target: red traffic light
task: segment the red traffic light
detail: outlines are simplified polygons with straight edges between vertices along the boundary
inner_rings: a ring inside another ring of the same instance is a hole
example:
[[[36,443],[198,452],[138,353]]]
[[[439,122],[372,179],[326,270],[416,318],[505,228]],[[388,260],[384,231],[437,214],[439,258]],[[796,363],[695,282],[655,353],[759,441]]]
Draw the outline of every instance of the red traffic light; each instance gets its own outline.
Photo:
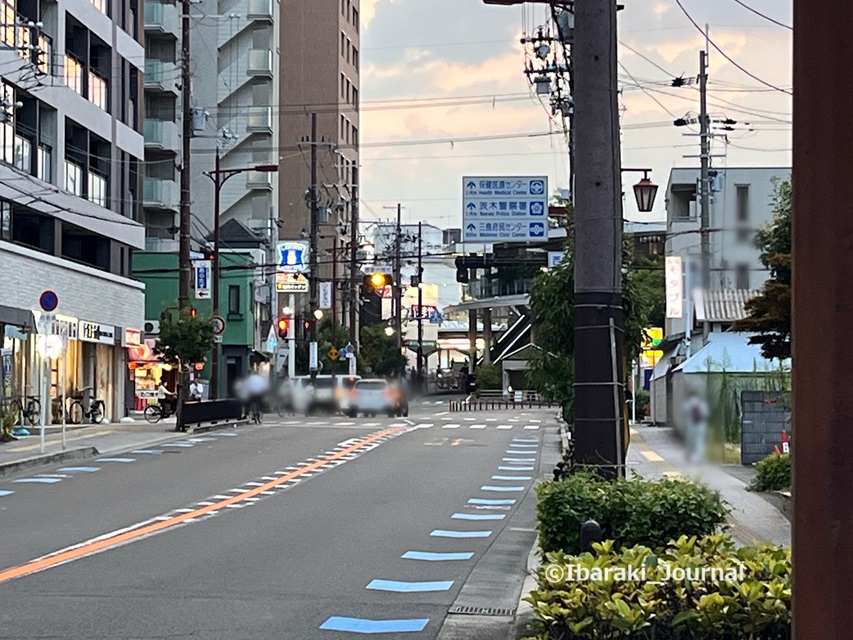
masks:
[[[289,323],[288,318],[282,316],[278,320],[277,324],[278,330],[278,336],[284,339],[288,337]]]

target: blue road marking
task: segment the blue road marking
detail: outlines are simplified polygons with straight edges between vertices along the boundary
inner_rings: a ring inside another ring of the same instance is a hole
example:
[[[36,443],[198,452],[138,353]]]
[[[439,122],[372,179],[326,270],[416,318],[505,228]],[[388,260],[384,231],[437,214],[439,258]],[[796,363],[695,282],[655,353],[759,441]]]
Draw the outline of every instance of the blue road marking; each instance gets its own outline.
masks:
[[[509,475],[493,475],[491,479],[493,480],[508,481],[516,480],[520,480],[525,481],[533,479],[531,476]]]
[[[505,514],[478,514],[458,513],[452,514],[452,519],[465,520],[476,520],[480,521],[491,520],[501,520],[505,518]]]
[[[443,530],[433,530],[430,535],[434,537],[461,538],[488,538],[492,533],[491,531],[465,531]]]
[[[525,488],[522,486],[497,486],[485,485],[481,487],[481,491],[504,492],[517,492],[524,491]]]
[[[468,560],[472,558],[474,554],[473,552],[444,553],[413,551],[409,551],[402,555],[402,559],[407,559],[431,561],[445,561]]]
[[[77,467],[64,467],[57,470],[60,472],[87,472],[89,473],[99,471],[101,467],[83,466]]]
[[[531,463],[536,462],[536,458],[512,458],[506,457],[501,460],[505,462],[520,463]]]
[[[163,453],[163,451],[158,449],[141,449],[137,450],[131,451],[131,454],[144,454],[159,455]]]
[[[506,471],[533,471],[535,467],[529,466],[499,466],[497,470]]]
[[[454,581],[432,581],[414,582],[396,581],[375,579],[366,586],[367,589],[405,593],[429,592],[448,591],[452,586]]]
[[[468,500],[468,504],[483,505],[511,505],[516,503],[516,499],[490,499],[476,498],[472,498]]]
[[[30,483],[47,484],[51,484],[61,482],[62,478],[36,477],[30,478],[24,478],[18,479],[13,481],[13,483]]]
[[[320,630],[330,630],[350,632],[363,634],[417,632],[421,631],[429,624],[429,619],[404,619],[372,620],[366,619],[334,616],[329,618],[320,626]]]
[[[96,462],[107,462],[128,463],[136,462],[136,458],[115,457],[113,458],[102,458],[96,459]]]
[[[15,491],[4,490],[0,490],[0,497],[1,497],[13,494],[14,492]]]

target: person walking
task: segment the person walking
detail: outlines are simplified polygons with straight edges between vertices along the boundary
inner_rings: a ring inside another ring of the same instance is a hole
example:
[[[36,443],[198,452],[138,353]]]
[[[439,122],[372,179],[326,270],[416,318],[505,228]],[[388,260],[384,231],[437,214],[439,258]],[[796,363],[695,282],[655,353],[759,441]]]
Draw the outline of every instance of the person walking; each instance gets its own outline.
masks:
[[[262,412],[264,400],[269,390],[269,383],[267,378],[259,374],[257,371],[253,371],[246,380],[246,390],[248,398],[248,414],[251,419],[257,417],[257,422],[260,422],[260,416]]]

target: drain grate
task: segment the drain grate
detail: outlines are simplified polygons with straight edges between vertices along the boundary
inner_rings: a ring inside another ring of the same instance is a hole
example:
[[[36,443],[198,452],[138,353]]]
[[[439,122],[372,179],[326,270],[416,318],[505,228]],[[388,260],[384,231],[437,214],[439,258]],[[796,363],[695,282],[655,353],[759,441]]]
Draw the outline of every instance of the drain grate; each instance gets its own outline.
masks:
[[[449,609],[448,614],[470,615],[491,616],[512,617],[515,613],[515,609],[482,607],[460,606],[454,606]]]

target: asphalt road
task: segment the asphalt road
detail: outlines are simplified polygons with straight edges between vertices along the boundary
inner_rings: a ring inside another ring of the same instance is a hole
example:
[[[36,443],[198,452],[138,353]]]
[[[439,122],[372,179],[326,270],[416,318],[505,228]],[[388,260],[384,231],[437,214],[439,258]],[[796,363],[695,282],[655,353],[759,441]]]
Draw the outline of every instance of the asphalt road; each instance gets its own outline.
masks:
[[[451,606],[515,608],[534,535],[532,527],[532,488],[540,470],[543,440],[553,435],[550,410],[446,414],[442,405],[417,403],[408,420],[325,418],[272,419],[262,426],[181,439],[158,447],[0,478],[0,639],[101,639],[204,638],[208,640],[373,637],[437,638]]]

